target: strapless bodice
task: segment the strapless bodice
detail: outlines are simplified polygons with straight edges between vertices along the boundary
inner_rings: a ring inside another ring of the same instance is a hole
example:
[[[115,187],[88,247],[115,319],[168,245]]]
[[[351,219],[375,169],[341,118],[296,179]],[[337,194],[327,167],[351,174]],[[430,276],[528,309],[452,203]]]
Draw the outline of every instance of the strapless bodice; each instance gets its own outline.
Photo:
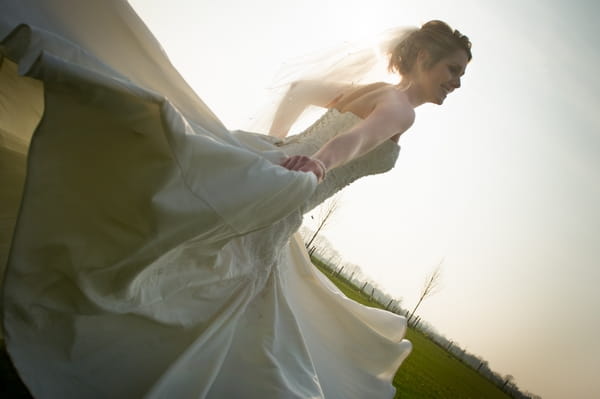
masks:
[[[336,108],[330,109],[307,129],[300,133],[283,139],[259,134],[240,131],[233,132],[236,138],[249,149],[260,154],[275,163],[280,162],[284,156],[301,155],[312,156],[328,141],[339,134],[343,134],[363,119],[350,112],[340,112]],[[307,200],[302,208],[302,212],[307,212],[354,181],[364,176],[387,172],[394,166],[399,154],[400,146],[392,140],[387,140],[368,153],[328,172],[324,181],[320,183],[312,196]]]
[[[305,205],[304,211],[310,210],[354,181],[364,176],[387,172],[394,166],[399,154],[400,148],[398,144],[391,140],[387,140],[368,153],[328,172],[326,178],[317,188],[315,192]],[[303,132],[286,138],[276,143],[288,156],[295,155],[306,155],[310,156],[317,152],[325,143],[334,137],[347,131],[362,119],[358,116],[350,112],[341,112],[334,108],[329,110],[319,119]]]

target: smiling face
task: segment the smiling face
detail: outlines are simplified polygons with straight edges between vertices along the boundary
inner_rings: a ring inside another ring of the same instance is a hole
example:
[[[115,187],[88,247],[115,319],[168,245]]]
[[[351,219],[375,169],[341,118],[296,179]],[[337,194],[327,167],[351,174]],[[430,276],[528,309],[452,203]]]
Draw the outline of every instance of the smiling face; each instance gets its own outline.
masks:
[[[422,103],[429,102],[441,105],[449,93],[460,87],[460,78],[464,74],[468,61],[468,54],[463,50],[457,50],[443,58],[432,66],[427,66],[427,54],[423,53],[419,58],[418,63],[418,73],[414,77],[412,82],[418,89],[420,99]]]

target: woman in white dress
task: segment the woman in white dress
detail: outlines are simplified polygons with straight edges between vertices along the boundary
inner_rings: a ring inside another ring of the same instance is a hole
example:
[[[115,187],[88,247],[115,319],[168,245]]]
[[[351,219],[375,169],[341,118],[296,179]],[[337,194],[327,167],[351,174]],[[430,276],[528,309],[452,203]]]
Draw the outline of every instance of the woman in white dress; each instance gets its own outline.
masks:
[[[293,85],[277,112],[269,136],[227,131],[171,66],[156,41],[126,2],[115,0],[96,2],[1,0],[0,37],[2,44],[2,82],[25,82],[0,86],[14,102],[37,104],[43,95],[43,107],[14,107],[1,132],[6,151],[27,163],[27,175],[6,269],[3,291],[3,330],[7,349],[23,381],[36,398],[377,398],[394,396],[393,375],[411,348],[404,338],[405,319],[392,313],[364,307],[348,299],[312,266],[301,241],[294,235],[303,214],[359,177],[391,170],[398,155],[397,138],[414,123],[414,107],[426,102],[439,103],[457,87],[471,57],[469,40],[438,20],[412,31],[392,49],[389,67],[403,75],[400,85],[376,84],[361,86],[303,80]],[[329,110],[305,132],[285,138],[296,116],[309,104],[321,105]],[[35,130],[30,147],[26,121]]]

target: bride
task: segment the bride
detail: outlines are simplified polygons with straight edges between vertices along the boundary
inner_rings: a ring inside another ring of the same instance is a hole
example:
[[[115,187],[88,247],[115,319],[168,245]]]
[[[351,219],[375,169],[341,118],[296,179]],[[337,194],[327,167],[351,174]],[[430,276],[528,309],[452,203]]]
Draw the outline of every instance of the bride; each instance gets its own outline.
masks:
[[[153,37],[126,2],[118,0],[95,2],[0,0],[3,13],[0,20],[2,98],[10,99],[2,108],[2,157],[27,170],[26,182],[14,183],[14,191],[22,190],[22,200],[11,209],[13,221],[2,233],[12,240],[3,286],[3,331],[9,356],[33,396],[44,398],[381,398],[395,395],[391,380],[412,347],[404,338],[405,318],[350,301],[313,267],[302,243],[295,234],[304,214],[357,178],[391,169],[399,154],[398,138],[414,121],[414,107],[427,102],[439,104],[457,87],[471,57],[469,40],[440,21],[431,21],[401,37],[390,50],[390,68],[403,77],[397,86],[384,83],[357,85],[326,81],[302,80],[292,84],[276,113],[269,136],[226,129],[176,72]],[[291,125],[309,103],[328,109],[322,117],[302,134],[286,137]]]

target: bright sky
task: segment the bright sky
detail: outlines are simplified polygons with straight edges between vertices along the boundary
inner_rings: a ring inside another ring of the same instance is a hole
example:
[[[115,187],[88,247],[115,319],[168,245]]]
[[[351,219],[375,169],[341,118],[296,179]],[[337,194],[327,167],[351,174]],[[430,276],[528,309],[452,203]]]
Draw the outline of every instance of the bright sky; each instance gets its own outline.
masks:
[[[405,309],[414,306],[425,276],[443,259],[443,290],[422,304],[419,314],[443,334],[489,361],[493,370],[514,376],[518,386],[547,398],[600,398],[597,374],[600,369],[600,289],[600,119],[600,76],[596,71],[600,62],[598,45],[600,4],[594,1],[458,1],[338,0],[268,1],[222,0],[218,2],[134,0],[130,1],[150,27],[184,77],[227,126],[234,129],[246,126],[265,96],[264,90],[283,61],[343,41],[377,33],[389,27],[419,25],[431,19],[442,19],[472,38],[474,59],[467,69],[461,89],[450,95],[442,107],[425,105],[417,109],[417,123],[401,138],[402,152],[393,172],[360,181],[344,193],[342,206],[325,234],[347,261],[357,264],[389,293],[402,298]]]

